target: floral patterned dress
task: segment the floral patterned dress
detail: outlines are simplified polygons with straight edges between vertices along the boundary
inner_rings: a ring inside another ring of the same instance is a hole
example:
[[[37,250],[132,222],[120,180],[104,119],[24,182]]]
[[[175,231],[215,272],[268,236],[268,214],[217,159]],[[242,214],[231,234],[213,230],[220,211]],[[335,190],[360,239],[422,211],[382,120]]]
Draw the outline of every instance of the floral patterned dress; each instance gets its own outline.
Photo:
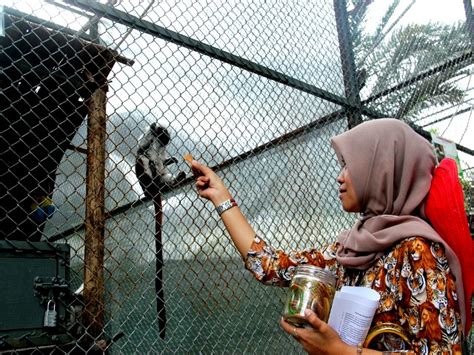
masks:
[[[247,269],[253,273],[256,279],[265,284],[288,287],[297,265],[302,264],[310,264],[324,268],[332,272],[337,277],[336,291],[344,285],[370,287],[380,294],[380,302],[371,326],[384,322],[396,323],[402,327],[411,340],[410,348],[419,354],[438,353],[461,353],[461,344],[462,326],[454,279],[449,267],[442,245],[419,237],[407,238],[392,247],[367,270],[348,269],[337,263],[336,258],[337,243],[331,244],[319,251],[314,249],[286,254],[271,247],[262,238],[256,237],[248,253],[245,264]],[[384,341],[392,346],[397,341],[389,336]]]

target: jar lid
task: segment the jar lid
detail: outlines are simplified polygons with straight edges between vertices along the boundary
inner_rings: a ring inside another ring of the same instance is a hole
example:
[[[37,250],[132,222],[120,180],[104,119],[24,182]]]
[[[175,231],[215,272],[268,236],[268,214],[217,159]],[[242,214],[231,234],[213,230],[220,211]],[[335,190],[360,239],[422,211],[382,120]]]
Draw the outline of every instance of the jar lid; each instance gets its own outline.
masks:
[[[326,283],[334,286],[336,282],[336,279],[334,275],[329,271],[317,266],[306,264],[302,264],[304,265],[298,265],[295,271],[294,277],[295,276],[299,275],[297,274],[303,275],[312,276],[317,278]]]

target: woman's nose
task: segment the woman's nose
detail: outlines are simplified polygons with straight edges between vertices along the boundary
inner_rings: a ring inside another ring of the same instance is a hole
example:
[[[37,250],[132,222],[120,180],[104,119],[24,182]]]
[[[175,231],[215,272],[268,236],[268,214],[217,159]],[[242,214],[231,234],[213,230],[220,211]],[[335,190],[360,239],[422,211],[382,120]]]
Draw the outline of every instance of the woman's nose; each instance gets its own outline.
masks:
[[[343,174],[344,170],[343,168],[337,177],[336,180],[339,184],[341,184],[345,181],[344,180]]]

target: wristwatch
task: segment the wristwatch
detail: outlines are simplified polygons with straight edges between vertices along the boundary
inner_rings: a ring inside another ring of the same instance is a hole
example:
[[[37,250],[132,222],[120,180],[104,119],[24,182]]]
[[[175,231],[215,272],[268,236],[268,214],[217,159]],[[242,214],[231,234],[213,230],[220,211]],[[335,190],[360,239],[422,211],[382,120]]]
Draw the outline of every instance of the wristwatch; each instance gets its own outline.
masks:
[[[222,214],[222,213],[233,207],[237,206],[237,205],[236,201],[232,198],[223,202],[216,207],[216,210],[220,217]]]

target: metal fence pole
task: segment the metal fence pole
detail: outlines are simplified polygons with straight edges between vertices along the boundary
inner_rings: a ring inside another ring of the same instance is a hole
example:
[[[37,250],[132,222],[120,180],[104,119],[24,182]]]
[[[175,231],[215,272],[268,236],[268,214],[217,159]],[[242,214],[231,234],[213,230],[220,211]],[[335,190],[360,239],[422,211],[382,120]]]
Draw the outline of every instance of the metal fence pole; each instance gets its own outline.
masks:
[[[353,51],[353,47],[349,25],[346,4],[346,0],[334,0],[334,6],[339,44],[342,70],[346,97],[351,104],[359,108],[354,110],[350,109],[346,109],[348,120],[348,127],[351,128],[362,122],[361,112],[362,108],[359,92],[359,87],[356,70]]]
[[[470,0],[464,0],[464,6],[466,17],[466,23],[467,29],[469,33],[469,36],[471,44],[471,50],[474,50],[474,25],[472,15],[473,17],[472,10],[472,1]]]

